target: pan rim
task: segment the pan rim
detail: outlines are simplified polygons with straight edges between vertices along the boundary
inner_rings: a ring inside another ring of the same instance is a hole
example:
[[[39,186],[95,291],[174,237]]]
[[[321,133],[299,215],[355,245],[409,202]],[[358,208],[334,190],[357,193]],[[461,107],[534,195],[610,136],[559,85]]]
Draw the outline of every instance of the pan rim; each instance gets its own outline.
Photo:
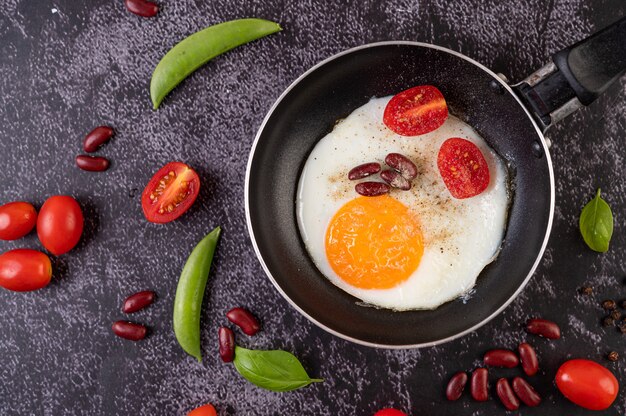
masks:
[[[257,258],[266,275],[279,293],[290,305],[311,322],[320,328],[342,339],[365,346],[384,349],[416,349],[439,345],[462,337],[478,329],[499,315],[523,290],[536,270],[543,257],[552,229],[555,204],[555,182],[552,161],[547,143],[541,130],[530,113],[509,85],[487,67],[463,54],[444,47],[423,42],[407,41],[381,41],[350,48],[326,58],[310,68],[292,82],[279,96],[268,111],[259,128],[252,144],[247,163],[244,188],[244,201],[247,229]],[[311,73],[330,62],[345,55],[364,49],[382,46],[394,46],[397,45],[404,45],[430,48],[454,55],[480,68],[503,86],[515,99],[529,119],[536,131],[544,151],[548,166],[550,185],[550,209],[546,231],[541,247],[529,272],[520,286],[500,307],[484,319],[467,329],[451,336],[424,343],[400,345],[392,344],[392,345],[369,342],[346,335],[323,324],[307,313],[294,302],[283,290],[272,274],[264,261],[257,243],[252,225],[250,208],[249,191],[252,163],[258,143],[267,123],[280,103],[290,92],[294,88]]]

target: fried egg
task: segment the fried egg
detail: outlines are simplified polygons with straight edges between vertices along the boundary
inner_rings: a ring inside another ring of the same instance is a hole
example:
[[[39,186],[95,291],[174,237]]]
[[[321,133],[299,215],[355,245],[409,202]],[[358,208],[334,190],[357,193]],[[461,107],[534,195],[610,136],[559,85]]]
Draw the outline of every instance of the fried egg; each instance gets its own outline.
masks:
[[[299,180],[296,205],[299,230],[308,252],[321,273],[334,284],[367,304],[397,310],[432,309],[469,291],[484,267],[495,259],[504,235],[508,208],[507,173],[504,162],[470,126],[451,115],[441,127],[427,134],[411,137],[397,135],[383,124],[383,112],[391,97],[374,98],[339,122],[334,129],[317,143],[306,161]],[[490,182],[486,190],[477,196],[465,199],[453,199],[437,169],[437,154],[442,143],[450,137],[460,137],[471,141],[481,150],[489,166]],[[376,175],[353,182],[348,179],[348,172],[354,167],[367,162],[378,162],[385,170],[384,159],[388,153],[402,153],[416,164],[419,174],[408,191],[394,189],[388,194],[375,197],[359,196],[354,189],[359,181],[380,180]]]

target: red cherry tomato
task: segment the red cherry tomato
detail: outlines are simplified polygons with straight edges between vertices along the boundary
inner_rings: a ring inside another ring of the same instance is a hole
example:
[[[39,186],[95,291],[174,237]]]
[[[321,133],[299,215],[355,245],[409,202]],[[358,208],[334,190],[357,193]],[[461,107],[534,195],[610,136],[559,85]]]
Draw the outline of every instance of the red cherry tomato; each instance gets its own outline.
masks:
[[[37,213],[34,207],[29,203],[17,201],[19,202],[13,202],[0,206],[0,240],[16,240],[26,235],[32,230],[36,223]]]
[[[184,163],[176,162],[171,162],[166,165],[157,172],[152,178],[142,193],[142,198],[141,202],[144,214],[147,220],[154,223],[167,223],[176,219],[182,215],[194,202],[199,192],[200,182],[199,178],[196,172]]]
[[[206,404],[195,409],[188,413],[188,416],[217,416],[217,413],[214,407],[210,404]]]
[[[82,234],[84,221],[82,211],[79,205],[75,199],[69,196],[61,196],[59,195],[48,198],[41,208],[37,222],[37,231],[39,239],[45,248],[54,255],[60,255],[66,253],[76,246]]]
[[[446,102],[442,94],[436,87],[427,85],[413,87],[397,94],[390,100],[385,109],[383,117],[383,121],[386,126],[397,134],[405,136],[414,136],[428,133],[440,127],[446,120],[448,116],[448,110]]]
[[[47,286],[51,279],[52,273],[52,268],[50,260],[45,254],[35,250],[25,249],[15,249],[0,255],[0,286],[6,289],[17,291],[30,291],[39,289]]]
[[[470,141],[460,138],[450,138],[443,143],[439,151],[437,163],[440,173],[445,184],[452,196],[458,199],[462,199],[475,196],[483,192],[489,184],[490,180],[490,175],[487,163],[483,155],[478,147]]]
[[[604,410],[611,406],[617,396],[619,389],[619,383],[613,374],[607,369],[601,365],[593,361],[584,359],[573,359],[562,364],[558,370],[555,379],[558,388],[565,397],[576,404],[587,409],[594,410]]]
[[[385,409],[380,410],[373,415],[375,416],[407,416],[407,414],[401,411],[395,409],[389,408]]]

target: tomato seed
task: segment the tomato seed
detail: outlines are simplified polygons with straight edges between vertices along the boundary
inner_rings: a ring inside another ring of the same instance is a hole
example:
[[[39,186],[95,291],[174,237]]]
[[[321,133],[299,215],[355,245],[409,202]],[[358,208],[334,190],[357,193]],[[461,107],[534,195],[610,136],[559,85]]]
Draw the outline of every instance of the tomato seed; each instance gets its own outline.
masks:
[[[220,327],[218,333],[219,349],[219,353],[221,358],[223,362],[232,362],[234,358],[235,350],[235,337],[233,332],[231,329],[224,327]]]
[[[497,382],[496,386],[496,390],[497,394],[505,408],[510,411],[518,409],[520,404],[518,399],[512,389],[511,386],[506,378],[500,378]]]
[[[250,336],[255,335],[260,329],[260,325],[256,317],[247,310],[241,307],[237,307],[230,310],[226,315],[227,319],[236,325],[239,326],[244,333]]]
[[[114,134],[114,130],[110,127],[106,126],[99,126],[86,135],[83,141],[83,145],[84,151],[88,153],[92,153],[98,150],[100,146],[106,143],[112,138]]]
[[[125,313],[133,313],[143,309],[152,304],[156,296],[155,292],[151,291],[141,291],[129,296],[125,300],[123,304],[122,311]]]
[[[78,155],[75,160],[78,167],[83,170],[88,171],[99,172],[104,171],[108,169],[110,164],[109,160],[103,157],[99,157],[84,155]]]
[[[150,1],[144,0],[125,0],[125,6],[130,12],[143,17],[154,17],[158,12],[159,8],[157,4]]]
[[[138,341],[144,339],[147,334],[147,328],[143,325],[121,320],[113,323],[112,328],[113,332],[118,336],[122,338],[134,341]]]
[[[458,372],[451,378],[447,386],[446,391],[446,396],[449,401],[453,401],[458,400],[461,396],[468,380],[468,375],[464,372]]]
[[[473,371],[471,378],[470,389],[472,397],[476,401],[488,401],[488,370],[485,368],[478,368]]]
[[[486,366],[496,367],[513,368],[519,364],[519,360],[517,356],[513,351],[505,349],[495,349],[489,351],[485,353],[483,360]]]

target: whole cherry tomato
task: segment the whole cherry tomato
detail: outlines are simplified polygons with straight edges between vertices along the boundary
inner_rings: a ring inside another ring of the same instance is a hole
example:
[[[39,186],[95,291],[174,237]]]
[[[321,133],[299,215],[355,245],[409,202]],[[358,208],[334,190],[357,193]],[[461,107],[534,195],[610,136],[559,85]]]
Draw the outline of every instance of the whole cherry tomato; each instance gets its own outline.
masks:
[[[148,221],[155,223],[166,223],[174,220],[183,214],[194,202],[199,192],[200,184],[200,180],[196,172],[184,163],[176,162],[171,162],[166,165],[155,174],[147,185],[142,194],[141,202],[144,214]]]
[[[206,404],[195,409],[188,413],[188,416],[217,416],[217,413],[214,407],[210,404]]]
[[[573,359],[562,364],[558,370],[555,379],[558,388],[565,397],[576,404],[587,409],[594,410],[604,410],[611,406],[617,396],[619,389],[619,383],[613,374],[607,369],[601,365],[593,361],[584,359]]]
[[[52,268],[50,260],[47,255],[36,250],[24,249],[15,249],[0,255],[0,286],[6,289],[17,291],[30,291],[39,289],[45,287],[50,282],[52,274]]]
[[[438,155],[437,163],[439,171],[446,186],[454,198],[461,199],[472,197],[481,193],[488,187],[490,180],[490,174],[488,165],[481,151],[474,143],[462,138],[449,138],[441,146]]]
[[[407,416],[407,414],[401,411],[395,409],[389,408],[384,409],[380,410],[373,415],[375,416]]]
[[[423,85],[414,87],[396,94],[389,102],[384,110],[383,119],[384,124],[391,130],[399,135],[408,136],[422,135],[433,131],[441,126],[446,120],[448,116],[448,110],[446,102],[442,94],[436,87],[428,85]]]
[[[66,253],[76,246],[82,234],[84,221],[82,211],[79,205],[75,199],[69,196],[59,196],[61,195],[48,198],[41,208],[37,222],[37,231],[39,239],[45,248],[54,255],[60,255]]]
[[[28,234],[35,226],[37,218],[37,213],[34,207],[30,204],[26,202],[16,201],[0,206],[0,240],[16,240]]]

